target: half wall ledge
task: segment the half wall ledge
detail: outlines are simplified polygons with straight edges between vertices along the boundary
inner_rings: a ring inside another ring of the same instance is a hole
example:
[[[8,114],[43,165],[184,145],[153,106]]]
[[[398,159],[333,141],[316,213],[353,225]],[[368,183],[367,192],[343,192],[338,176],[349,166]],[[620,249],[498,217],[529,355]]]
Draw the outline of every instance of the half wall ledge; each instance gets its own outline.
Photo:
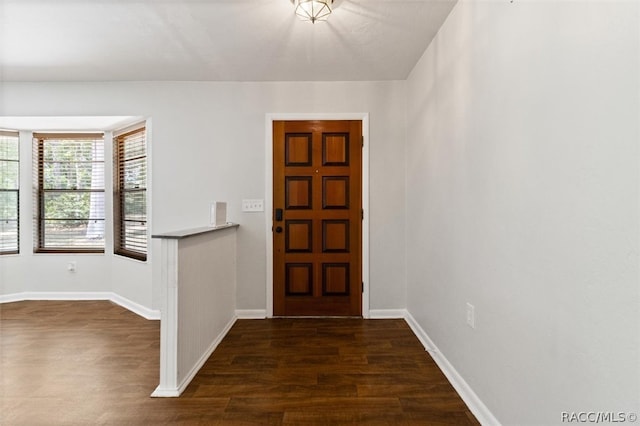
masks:
[[[203,234],[222,230],[231,228],[235,228],[239,227],[239,224],[233,223],[228,223],[224,225],[194,228],[185,230],[169,232],[165,233],[152,235],[152,238],[161,239],[181,239]]]

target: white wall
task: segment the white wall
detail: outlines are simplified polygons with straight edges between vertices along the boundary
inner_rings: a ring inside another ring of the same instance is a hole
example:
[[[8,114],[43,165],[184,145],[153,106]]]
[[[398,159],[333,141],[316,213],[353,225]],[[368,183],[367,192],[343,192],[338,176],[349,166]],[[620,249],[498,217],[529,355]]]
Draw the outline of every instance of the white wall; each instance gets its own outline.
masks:
[[[405,103],[404,82],[258,83],[174,82],[114,82],[110,83],[5,83],[0,86],[0,115],[12,116],[53,115],[125,115],[149,117],[153,120],[152,165],[152,233],[158,233],[206,225],[209,221],[209,204],[214,200],[226,200],[228,204],[228,219],[241,224],[238,233],[238,309],[266,309],[265,217],[263,213],[241,213],[240,208],[242,198],[265,198],[265,114],[270,113],[313,113],[368,112],[370,119],[370,138],[371,309],[396,309],[405,307],[404,274],[404,218],[401,212],[404,205],[404,113]],[[147,307],[158,308],[158,294],[151,289],[160,282],[159,265],[154,260],[159,252],[159,241],[152,242],[149,266],[133,280],[114,279],[120,289],[129,290],[124,296]],[[13,269],[20,263],[20,271],[9,278],[19,275],[32,264],[26,256],[2,259],[2,281],[9,279],[5,269]],[[52,270],[47,266],[34,271],[24,282],[45,282]],[[120,259],[113,262],[113,273],[131,265]],[[69,280],[58,286],[61,291],[73,285]],[[30,251],[30,242],[23,242],[23,251]]]
[[[406,177],[407,309],[502,424],[560,424],[562,411],[640,411],[639,225],[640,56],[639,3],[634,1],[460,1],[408,79]],[[476,305],[476,330],[465,325],[465,302]]]

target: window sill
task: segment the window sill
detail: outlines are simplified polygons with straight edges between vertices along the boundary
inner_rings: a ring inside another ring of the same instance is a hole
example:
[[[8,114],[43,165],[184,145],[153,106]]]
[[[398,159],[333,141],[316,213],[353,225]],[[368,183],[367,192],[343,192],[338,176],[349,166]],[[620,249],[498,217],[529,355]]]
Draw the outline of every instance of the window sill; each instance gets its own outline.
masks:
[[[125,250],[118,250],[114,252],[114,255],[141,262],[146,262],[147,260],[147,255],[129,251]]]
[[[34,249],[34,254],[104,254],[106,250],[102,249]]]

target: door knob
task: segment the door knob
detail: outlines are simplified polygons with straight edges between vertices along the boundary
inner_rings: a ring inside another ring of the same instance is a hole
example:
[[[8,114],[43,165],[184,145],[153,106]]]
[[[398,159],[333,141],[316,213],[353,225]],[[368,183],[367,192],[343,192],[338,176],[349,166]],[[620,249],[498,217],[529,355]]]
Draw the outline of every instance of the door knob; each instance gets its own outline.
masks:
[[[283,229],[281,226],[278,226],[275,228],[275,232],[278,233],[282,233]]]

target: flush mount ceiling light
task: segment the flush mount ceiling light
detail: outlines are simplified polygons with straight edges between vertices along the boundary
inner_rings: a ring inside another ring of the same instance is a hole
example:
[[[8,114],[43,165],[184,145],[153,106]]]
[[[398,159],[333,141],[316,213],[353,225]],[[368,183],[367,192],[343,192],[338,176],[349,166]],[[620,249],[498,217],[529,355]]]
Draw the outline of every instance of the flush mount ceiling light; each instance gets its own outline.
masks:
[[[317,21],[326,21],[328,17],[332,12],[332,8],[333,0],[292,0],[295,6],[295,13],[302,21],[309,21],[313,23]]]

